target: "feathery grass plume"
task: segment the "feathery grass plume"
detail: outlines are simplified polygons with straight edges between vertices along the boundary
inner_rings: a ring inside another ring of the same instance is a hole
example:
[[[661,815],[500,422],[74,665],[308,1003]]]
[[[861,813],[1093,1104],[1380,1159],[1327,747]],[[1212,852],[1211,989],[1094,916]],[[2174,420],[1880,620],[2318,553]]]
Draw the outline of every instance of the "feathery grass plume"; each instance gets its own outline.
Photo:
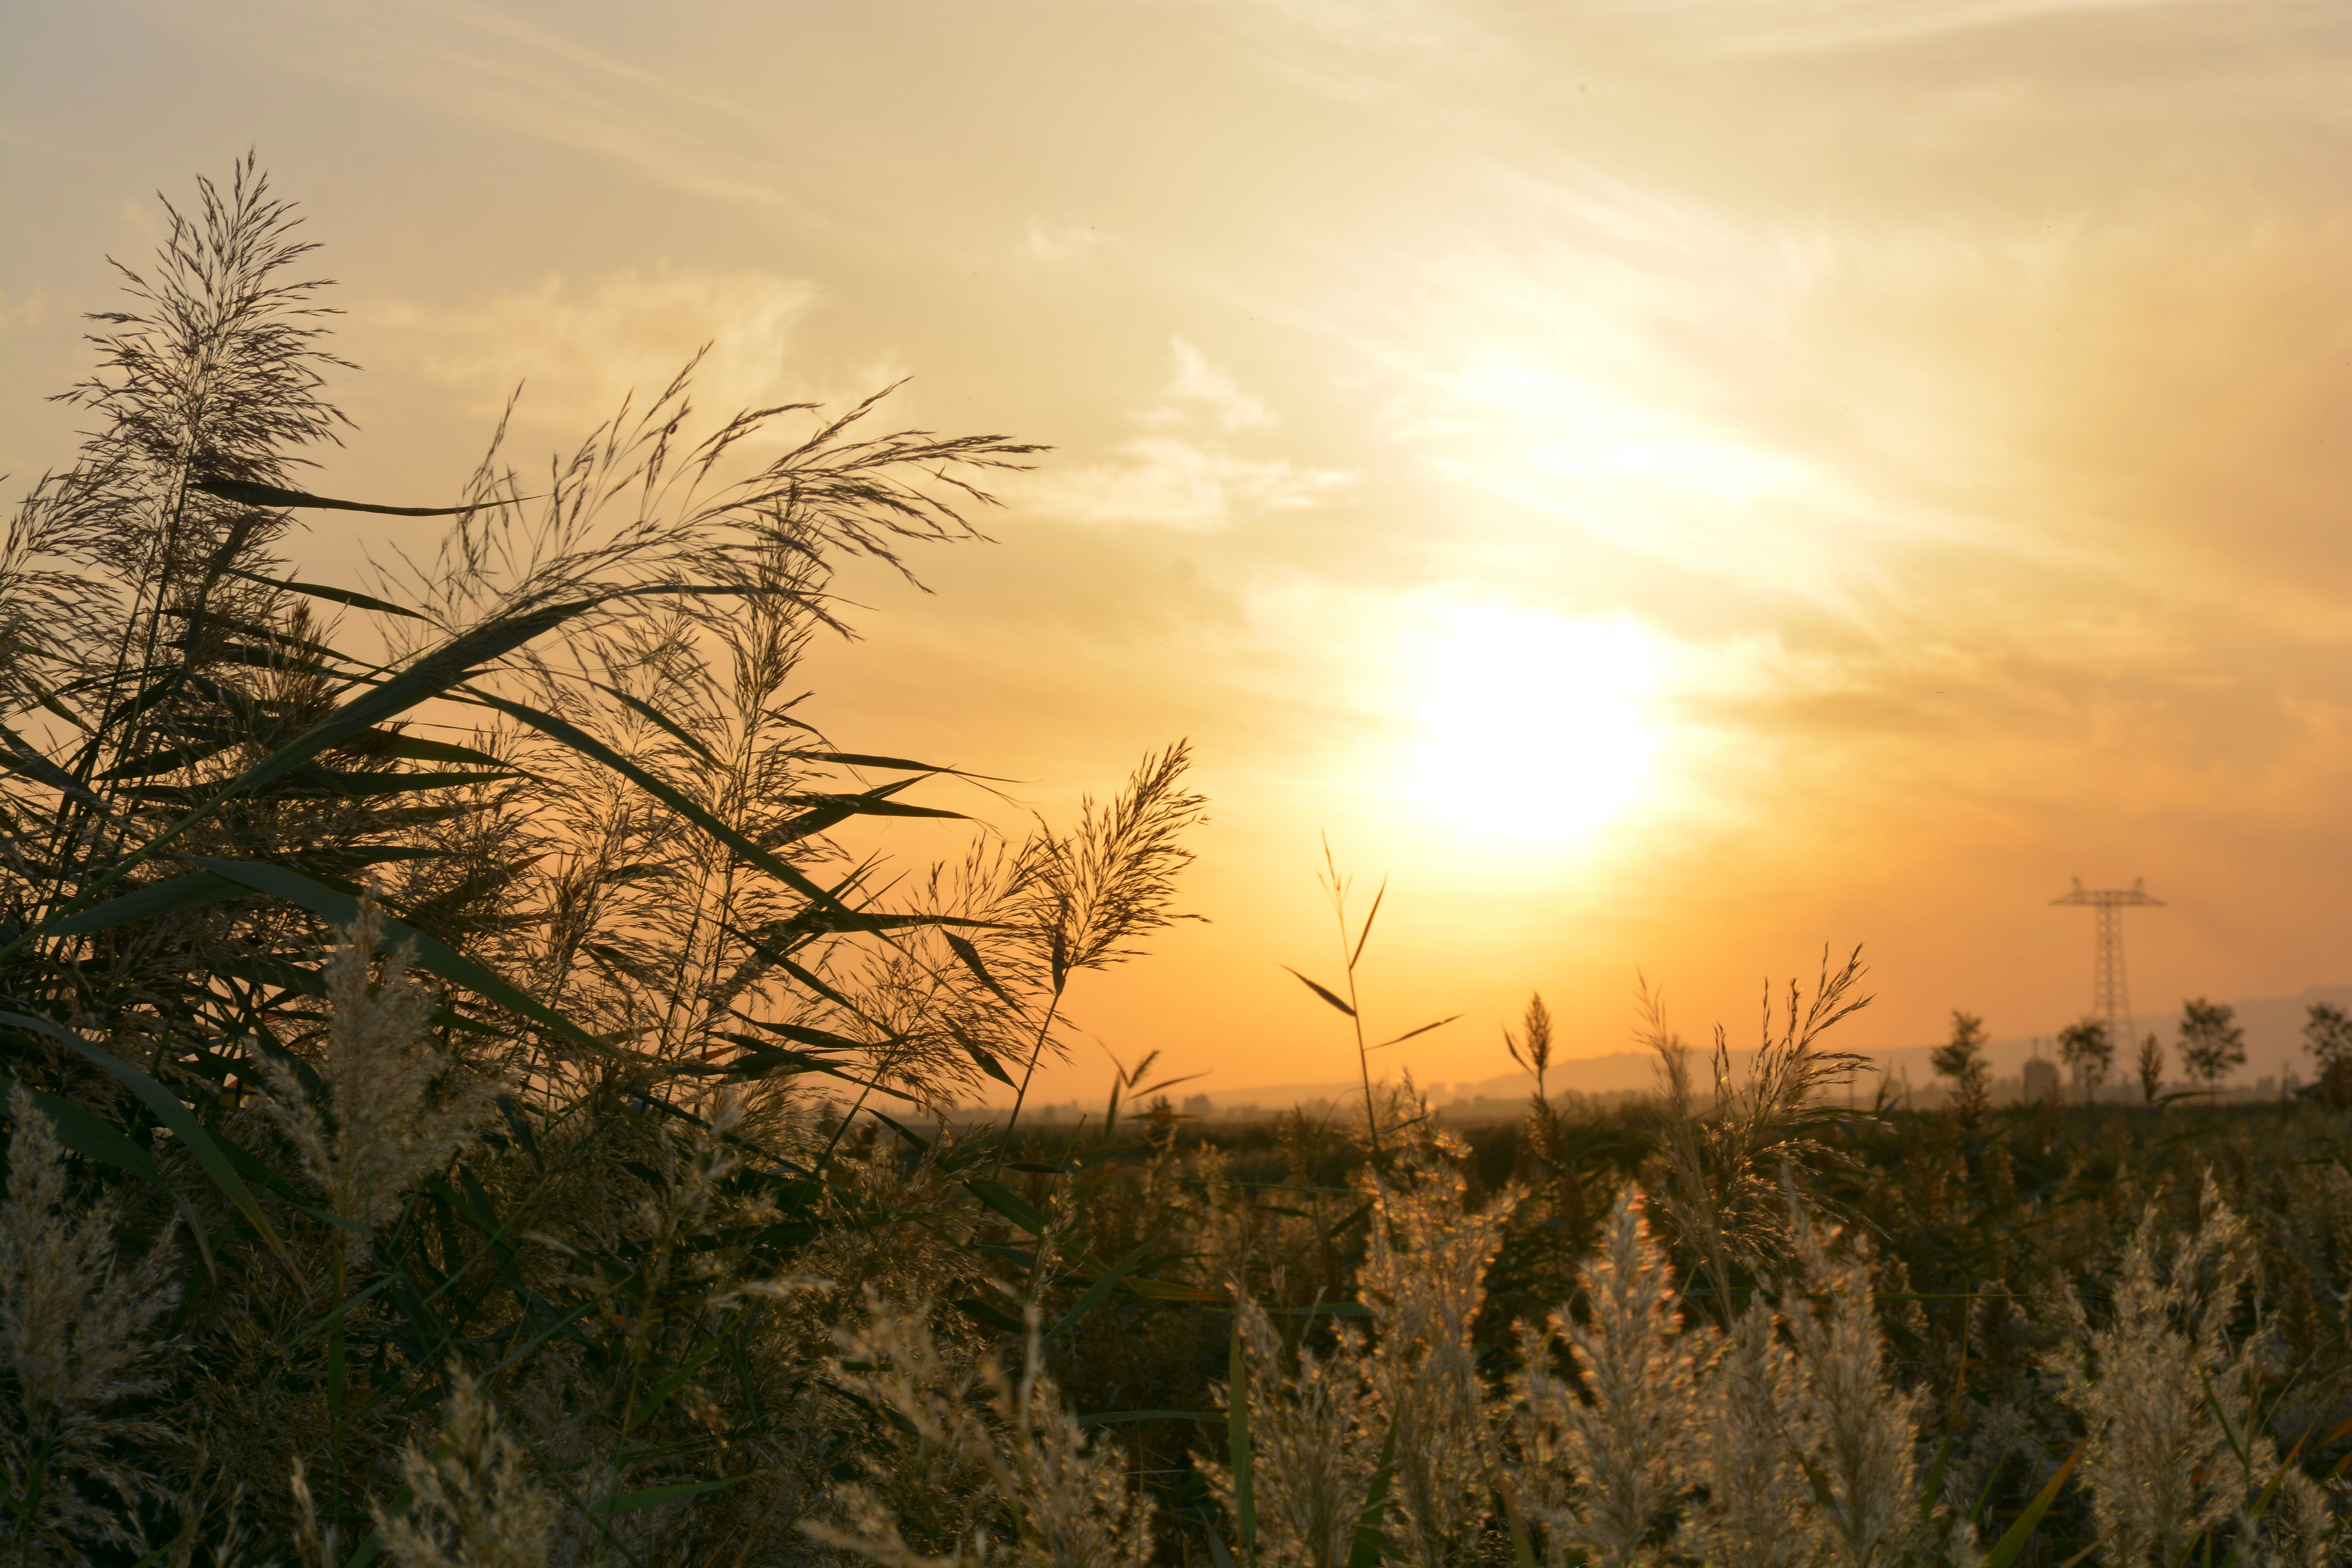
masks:
[[[429,1023],[436,1005],[428,990],[408,977],[406,948],[385,958],[381,984],[370,989],[373,957],[382,936],[382,915],[372,890],[362,898],[353,925],[342,931],[323,968],[331,1019],[316,1075],[326,1092],[332,1128],[292,1067],[278,1058],[264,1058],[268,1107],[337,1216],[359,1226],[345,1237],[346,1256],[354,1263],[365,1257],[373,1228],[398,1213],[411,1185],[444,1164],[467,1139],[489,1100],[488,1089],[460,1078],[430,1042]]]
[[[1699,1478],[1706,1489],[1706,1501],[1685,1526],[1682,1537],[1690,1551],[1711,1568],[1801,1568],[1822,1560],[1828,1546],[1790,1426],[1799,1412],[1800,1373],[1773,1310],[1759,1299],[1734,1316],[1712,1373],[1702,1385]]]
[[[2241,1560],[2259,1568],[2323,1568],[2344,1562],[2341,1526],[2329,1506],[2326,1490],[2301,1469],[2290,1463],[2281,1475],[2277,1495],[2259,1525],[2252,1525],[2241,1515],[2242,1539],[2253,1542]]]
[[[828,417],[814,403],[741,410],[687,446],[694,376],[707,350],[697,353],[662,391],[640,405],[633,395],[567,457],[556,455],[531,498],[503,454],[509,421],[503,417],[465,491],[467,504],[427,565],[406,561],[383,568],[384,578],[426,625],[385,628],[404,656],[432,629],[446,632],[634,584],[707,583],[731,575],[742,588],[761,588],[761,555],[865,555],[914,578],[899,552],[909,543],[986,539],[958,508],[996,502],[964,475],[1022,470],[1042,447],[992,435],[948,438],[918,429],[871,437],[856,431],[896,387],[876,393],[845,413]],[[812,416],[816,428],[747,474],[736,458],[782,417]],[[631,612],[618,600],[588,626],[617,624]],[[821,597],[808,596],[801,606],[831,625]]]
[[[125,1264],[113,1242],[114,1207],[105,1199],[84,1207],[73,1202],[56,1131],[22,1085],[11,1091],[7,1193],[0,1206],[0,1460],[9,1489],[0,1519],[0,1539],[16,1563],[82,1563],[84,1547],[143,1545],[133,1528],[138,1504],[165,1496],[155,1479],[134,1466],[136,1455],[158,1456],[175,1442],[173,1432],[157,1423],[116,1413],[121,1402],[156,1392],[154,1325],[176,1302],[161,1237],[137,1265]]]
[[[1104,969],[1141,951],[1128,944],[1145,933],[1202,916],[1171,913],[1175,878],[1195,857],[1179,842],[1183,832],[1205,820],[1205,798],[1181,787],[1191,759],[1188,742],[1181,741],[1144,758],[1119,795],[1106,806],[1087,796],[1076,830],[1064,837],[1040,826],[1023,850],[1016,882],[1029,927],[1045,953],[1050,989],[1021,1074],[1004,1135],[1009,1142],[1071,975],[1080,969]]]
[[[742,1086],[728,1085],[685,1108],[699,1122],[686,1138],[666,1137],[653,1158],[659,1162],[658,1179],[640,1199],[625,1224],[637,1264],[614,1295],[635,1302],[638,1310],[630,1345],[632,1361],[642,1360],[662,1331],[690,1324],[696,1309],[723,1314],[751,1299],[782,1300],[803,1289],[829,1289],[829,1281],[744,1279],[729,1250],[715,1244],[719,1235],[751,1236],[781,1218],[772,1195],[756,1187],[745,1194],[730,1181],[744,1163],[738,1140],[746,1120],[749,1100]]]
[[[1248,1370],[1247,1402],[1259,1560],[1272,1568],[1346,1568],[1353,1548],[1360,1510],[1378,1466],[1384,1427],[1362,1334],[1349,1325],[1337,1325],[1331,1350],[1320,1353],[1302,1342],[1292,1352],[1258,1300],[1241,1295],[1235,1321]],[[1213,1498],[1231,1519],[1239,1517],[1235,1475],[1223,1455],[1202,1455],[1195,1459]],[[1217,1408],[1230,1410],[1231,1389],[1215,1385],[1212,1393]]]
[[[58,684],[57,669],[71,668],[79,650],[94,640],[110,597],[89,572],[64,563],[68,542],[63,536],[61,480],[48,476],[0,529],[0,718],[13,718],[41,705],[48,683]]]
[[[2152,1205],[2124,1249],[2110,1292],[2110,1310],[2097,1325],[2070,1287],[2063,1300],[2073,1327],[2074,1356],[2062,1369],[2061,1396],[2082,1418],[2089,1437],[2079,1474],[2090,1491],[2104,1561],[2119,1568],[2173,1564],[2266,1483],[2273,1461],[2272,1445],[2253,1420],[2257,1378],[2256,1344],[2231,1344],[2228,1327],[2253,1268],[2252,1246],[2244,1221],[2225,1204],[2209,1174],[2201,1194],[2198,1228],[2169,1245]]]
[[[1532,1160],[1549,1174],[1556,1174],[1566,1136],[1559,1110],[1548,1093],[1548,1070],[1551,1061],[1554,1040],[1553,1018],[1539,993],[1532,994],[1523,1019],[1521,1035],[1515,1035],[1507,1027],[1503,1031],[1506,1047],[1513,1061],[1533,1076],[1536,1081],[1524,1133]]]
[[[1821,1102],[1822,1090],[1851,1079],[1865,1062],[1858,1054],[1823,1051],[1818,1043],[1825,1032],[1872,1000],[1853,994],[1863,975],[1859,948],[1833,973],[1825,948],[1820,975],[1809,999],[1793,979],[1777,1025],[1772,989],[1766,985],[1759,1046],[1742,1085],[1733,1083],[1727,1036],[1719,1025],[1714,1037],[1712,1100],[1703,1108],[1694,1089],[1687,1045],[1666,1026],[1661,999],[1643,989],[1648,1022],[1643,1037],[1658,1055],[1665,1101],[1662,1123],[1663,1167],[1652,1194],[1662,1205],[1680,1244],[1703,1263],[1727,1315],[1735,1267],[1755,1268],[1768,1257],[1785,1257],[1791,1243],[1789,1206],[1780,1200],[1784,1173],[1801,1174],[1834,1156],[1817,1133],[1843,1112]]]
[[[1485,1276],[1502,1243],[1506,1221],[1521,1194],[1507,1188],[1483,1210],[1465,1207],[1466,1181],[1449,1161],[1397,1165],[1395,1180],[1371,1180],[1375,1209],[1358,1287],[1378,1331],[1370,1374],[1379,1404],[1395,1431],[1395,1497],[1408,1557],[1428,1568],[1440,1568],[1474,1552],[1475,1539],[1485,1514],[1496,1455],[1472,1331],[1482,1304]]]
[[[1684,1334],[1670,1266],[1646,1225],[1638,1187],[1625,1187],[1605,1225],[1601,1251],[1580,1271],[1590,1319],[1580,1324],[1564,1309],[1551,1313],[1546,1332],[1522,1327],[1522,1367],[1513,1380],[1512,1427],[1524,1460],[1517,1491],[1523,1508],[1546,1526],[1546,1562],[1558,1568],[1578,1549],[1594,1568],[1624,1568],[1662,1560],[1653,1541],[1672,1528],[1669,1511],[1693,1478],[1701,1416],[1696,1380],[1715,1349],[1706,1330]],[[1553,1342],[1566,1344],[1577,1374],[1576,1384],[1559,1376],[1551,1366]]]
[[[1032,889],[1057,987],[1069,971],[1101,968],[1140,951],[1122,944],[1179,920],[1203,918],[1170,913],[1175,876],[1195,858],[1179,840],[1182,832],[1204,820],[1205,799],[1181,787],[1191,763],[1189,742],[1181,741],[1144,759],[1119,795],[1105,806],[1083,799],[1078,826],[1066,837],[1041,830],[1027,847],[1033,860],[1024,881]]]
[[[177,637],[194,663],[205,615],[264,623],[278,589],[223,576],[225,568],[260,566],[289,517],[194,489],[199,478],[283,484],[295,459],[287,449],[335,439],[347,418],[320,395],[325,370],[352,367],[321,348],[329,309],[311,302],[324,280],[289,281],[284,273],[317,247],[294,237],[300,220],[247,153],[224,187],[201,177],[193,213],[163,202],[168,228],[152,265],[143,272],[113,261],[131,300],[127,309],[92,313],[100,371],[58,398],[103,420],[68,473],[45,475],[23,505],[24,534],[44,552],[85,567],[89,580],[69,604],[96,616],[75,616],[71,651],[84,678],[111,691],[126,681],[143,686],[163,645],[167,616],[185,617]],[[172,716],[162,710],[110,737],[123,749]]]
[[[1852,1568],[1875,1568],[1899,1561],[1920,1515],[1915,1449],[1920,1396],[1895,1389],[1887,1373],[1883,1333],[1874,1306],[1869,1252],[1857,1236],[1832,1253],[1837,1233],[1804,1211],[1792,1188],[1788,1194],[1800,1273],[1783,1286],[1783,1315],[1801,1378],[1789,1427],[1801,1442],[1837,1553]]]
[[[1006,1564],[1013,1568],[1142,1568],[1153,1553],[1149,1503],[1128,1480],[1115,1446],[1088,1442],[1045,1367],[1036,1313],[1030,1312],[1024,1373],[1014,1381],[991,1363],[960,1362],[941,1351],[924,1310],[898,1311],[868,1293],[866,1322],[838,1334],[845,1381],[904,1423],[903,1434],[913,1440],[896,1466],[869,1462],[870,1484],[838,1487],[833,1494],[839,1521],[804,1521],[800,1529],[814,1539],[887,1568]],[[910,1489],[931,1506],[913,1519],[903,1500]],[[911,1523],[923,1545],[906,1540]]]
[[[553,1498],[531,1476],[520,1444],[505,1430],[495,1406],[463,1365],[451,1364],[451,1394],[442,1408],[443,1430],[430,1455],[411,1445],[400,1456],[400,1473],[411,1495],[408,1508],[396,1513],[381,1507],[372,1510],[385,1550],[395,1568],[542,1568],[547,1562],[549,1535],[557,1513]]]

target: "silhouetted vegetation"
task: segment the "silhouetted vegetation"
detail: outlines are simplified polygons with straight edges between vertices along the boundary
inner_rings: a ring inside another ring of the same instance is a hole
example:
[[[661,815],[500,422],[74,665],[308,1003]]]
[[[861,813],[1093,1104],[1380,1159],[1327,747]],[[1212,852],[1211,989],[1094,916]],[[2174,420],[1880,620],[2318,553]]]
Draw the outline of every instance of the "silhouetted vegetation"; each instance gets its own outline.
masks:
[[[1061,1048],[1073,977],[1123,960],[1172,920],[1196,797],[1181,742],[1146,759],[1111,799],[934,866],[849,857],[830,834],[846,823],[956,815],[922,786],[963,774],[819,732],[796,682],[838,562],[974,539],[982,481],[1038,450],[1001,437],[866,433],[877,404],[698,418],[688,374],[526,482],[492,450],[447,516],[439,554],[362,586],[296,580],[275,553],[306,511],[387,510],[298,488],[301,454],[349,429],[323,394],[335,361],[295,219],[249,163],[199,200],[93,335],[100,369],[69,396],[95,426],[76,465],[36,482],[0,544],[0,1062],[8,1139],[0,1223],[0,1540],[20,1564],[1030,1563],[1462,1564],[2336,1562],[2335,1487],[2352,1437],[2352,1029],[2313,1010],[2322,1095],[2271,1109],[2166,1100],[2145,1063],[2146,1107],[1990,1104],[1979,1020],[1960,1013],[1937,1066],[1960,1090],[1949,1112],[1836,1104],[1860,1061],[1827,1043],[1864,998],[1857,957],[1780,997],[1746,1072],[1652,1024],[1660,1094],[1609,1109],[1551,1093],[1552,1020],[1538,997],[1504,1045],[1537,1082],[1519,1122],[1448,1134],[1409,1085],[1381,1081],[1352,981],[1373,931],[1327,857],[1344,984],[1302,979],[1348,1022],[1362,1105],[1243,1127],[1187,1122],[1156,1059],[1117,1069],[1100,1116],[1063,1131],[1017,1121],[1038,1060]],[[2224,1073],[2234,1025],[2218,1007],[2191,1015],[2198,1081]],[[1014,1096],[1001,1127],[943,1114],[991,1079]]]

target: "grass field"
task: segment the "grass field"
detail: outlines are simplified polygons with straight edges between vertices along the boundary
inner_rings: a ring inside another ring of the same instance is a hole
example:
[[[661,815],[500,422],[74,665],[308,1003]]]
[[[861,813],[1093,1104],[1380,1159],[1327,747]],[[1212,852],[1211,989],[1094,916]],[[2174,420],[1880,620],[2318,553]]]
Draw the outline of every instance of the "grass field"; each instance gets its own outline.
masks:
[[[2352,1122],[2324,1105],[1875,1110],[1849,1103],[1834,1026],[1860,1000],[1858,966],[1823,966],[1738,1072],[1660,1035],[1658,1095],[1601,1106],[1538,1094],[1516,1121],[1447,1132],[1407,1086],[1373,1080],[1342,1110],[1202,1126],[1173,1115],[1146,1062],[1078,1126],[1021,1124],[1019,1104],[1080,977],[1136,956],[1172,919],[1200,812],[1181,742],[1145,758],[1116,793],[938,867],[848,860],[826,832],[851,819],[945,815],[922,792],[943,770],[813,732],[790,713],[800,651],[831,619],[830,567],[974,538],[983,480],[1035,453],[1003,437],[874,433],[877,406],[698,416],[688,374],[525,485],[496,447],[450,512],[444,554],[397,583],[304,583],[270,552],[299,516],[370,506],[299,489],[300,451],[336,435],[326,339],[295,217],[249,164],[200,194],[119,311],[98,318],[86,447],[34,486],[0,542],[0,1057],[8,1185],[0,1205],[0,1546],[16,1564],[940,1563],[1310,1565],[2314,1563],[2341,1560],[2339,1476],[2352,1457]],[[1002,1123],[951,1123],[944,1109],[990,1082],[1016,1098]],[[1512,1046],[1542,1084],[1550,1037],[1537,1006]]]

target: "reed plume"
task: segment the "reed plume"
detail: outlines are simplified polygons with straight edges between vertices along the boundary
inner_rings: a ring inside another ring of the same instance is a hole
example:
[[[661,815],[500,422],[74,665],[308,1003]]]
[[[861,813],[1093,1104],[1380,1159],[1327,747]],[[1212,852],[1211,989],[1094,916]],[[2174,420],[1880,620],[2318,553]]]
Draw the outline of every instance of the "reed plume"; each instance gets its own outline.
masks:
[[[167,1231],[136,1264],[122,1258],[112,1237],[117,1215],[111,1202],[77,1203],[54,1126],[21,1084],[11,1090],[7,1194],[0,1207],[0,1464],[9,1489],[0,1535],[19,1563],[80,1563],[86,1548],[143,1545],[136,1527],[139,1506],[167,1495],[153,1475],[132,1462],[141,1454],[159,1459],[179,1441],[171,1428],[124,1409],[159,1388],[155,1326],[178,1300],[168,1267]]]
[[[1522,1367],[1513,1381],[1513,1428],[1523,1459],[1517,1490],[1524,1510],[1545,1526],[1546,1562],[1558,1568],[1576,1551],[1596,1568],[1624,1568],[1662,1560],[1654,1541],[1674,1529],[1674,1508],[1695,1475],[1700,1410],[1697,1380],[1715,1349],[1705,1331],[1684,1333],[1669,1263],[1643,1215],[1638,1188],[1623,1189],[1604,1226],[1601,1249],[1580,1272],[1590,1317],[1580,1322],[1564,1308],[1552,1313],[1543,1331],[1522,1328]],[[1565,1345],[1576,1377],[1572,1383],[1552,1370],[1553,1345]]]
[[[1702,1386],[1699,1474],[1706,1499],[1685,1527],[1685,1538],[1696,1555],[1712,1568],[1801,1568],[1826,1554],[1827,1543],[1790,1426],[1799,1406],[1801,1373],[1773,1310],[1760,1299],[1733,1316],[1712,1374]]]
[[[1784,1286],[1784,1318],[1800,1376],[1787,1427],[1796,1436],[1818,1489],[1828,1537],[1850,1568],[1874,1568],[1895,1563],[1909,1547],[1912,1529],[1920,1517],[1915,1450],[1919,1397],[1895,1388],[1886,1369],[1886,1349],[1873,1296],[1870,1256],[1858,1237],[1832,1252],[1837,1233],[1795,1205],[1792,1220],[1800,1272]]]
[[[1472,1331],[1484,1300],[1484,1279],[1502,1243],[1505,1221],[1520,1194],[1508,1189],[1483,1208],[1465,1205],[1466,1182],[1450,1161],[1401,1166],[1394,1179],[1373,1178],[1374,1216],[1358,1286],[1379,1334],[1370,1373],[1377,1399],[1395,1434],[1395,1493],[1406,1554],[1427,1568],[1442,1568],[1471,1550],[1484,1513],[1496,1454]]]
[[[938,1342],[926,1309],[897,1310],[869,1293],[865,1321],[837,1335],[845,1382],[895,1417],[906,1439],[895,1463],[870,1461],[867,1482],[835,1488],[832,1519],[803,1521],[805,1535],[885,1568],[1144,1568],[1153,1552],[1150,1508],[1125,1476],[1115,1447],[1090,1440],[1069,1412],[1045,1363],[1036,1316],[1030,1314],[1023,1371],[1016,1380],[988,1361],[956,1357]]]
[[[1663,1093],[1661,1178],[1653,1192],[1681,1244],[1704,1266],[1718,1301],[1729,1302],[1736,1268],[1754,1268],[1766,1258],[1790,1257],[1794,1245],[1783,1185],[1837,1158],[1820,1135],[1840,1113],[1822,1102],[1824,1089],[1851,1080],[1865,1058],[1821,1047],[1822,1035],[1872,1000],[1855,994],[1864,973],[1858,948],[1833,972],[1825,948],[1820,975],[1809,997],[1793,979],[1777,1016],[1772,988],[1765,987],[1759,1046],[1743,1082],[1734,1083],[1727,1033],[1718,1025],[1712,1052],[1712,1092],[1705,1104],[1694,1087],[1688,1045],[1667,1026],[1661,1000],[1644,989],[1645,1040],[1657,1056]]]
[[[1380,1459],[1383,1424],[1362,1334],[1347,1324],[1337,1328],[1330,1351],[1320,1352],[1304,1342],[1288,1348],[1262,1304],[1244,1295],[1236,1306],[1236,1330],[1247,1367],[1247,1413],[1253,1449],[1253,1491],[1261,1561],[1286,1568],[1345,1568],[1354,1546],[1359,1517]],[[1239,1492],[1232,1468],[1222,1458],[1203,1456],[1195,1462],[1228,1519],[1239,1517]],[[1232,1410],[1230,1388],[1214,1391],[1220,1409]]]
[[[373,1229],[399,1212],[409,1189],[422,1177],[441,1168],[467,1139],[488,1105],[488,1089],[466,1079],[430,1042],[433,994],[408,975],[408,950],[386,956],[380,984],[371,986],[373,961],[382,937],[382,914],[372,892],[362,899],[352,925],[341,931],[323,968],[331,1021],[315,1075],[325,1103],[304,1082],[295,1064],[282,1056],[265,1057],[266,1104],[337,1217],[346,1222],[345,1252],[353,1263],[364,1258]]]
[[[1188,742],[1181,742],[1144,758],[1121,792],[1107,805],[1083,799],[1077,828],[1059,836],[1041,823],[1022,851],[1012,899],[1045,957],[1047,994],[1031,1004],[1039,1019],[1024,1061],[1003,1140],[1008,1145],[1038,1063],[1052,1041],[1052,1029],[1070,978],[1076,971],[1105,968],[1138,953],[1134,940],[1181,920],[1202,919],[1173,912],[1174,879],[1194,857],[1180,841],[1184,832],[1205,819],[1205,799],[1181,787],[1192,760]]]
[[[520,1446],[505,1428],[492,1402],[464,1367],[451,1366],[451,1393],[442,1408],[442,1430],[428,1454],[411,1445],[401,1453],[399,1468],[410,1499],[405,1510],[377,1509],[373,1515],[386,1551],[396,1568],[544,1568],[556,1510],[553,1497],[532,1476]]]
[[[2231,1343],[2229,1326],[2252,1270],[2252,1248],[2245,1223],[2223,1201],[2209,1177],[2201,1194],[2197,1228],[2187,1237],[2168,1239],[2153,1207],[2141,1217],[2119,1261],[2105,1321],[2096,1324],[2071,1289],[2063,1300],[2073,1326],[2074,1352],[2062,1370],[2061,1395],[2084,1422],[2089,1438],[2082,1463],[2105,1559],[2117,1568],[2176,1563],[2203,1534],[2231,1516],[2268,1479],[2273,1449],[2252,1419],[2259,1373],[2251,1345]]]

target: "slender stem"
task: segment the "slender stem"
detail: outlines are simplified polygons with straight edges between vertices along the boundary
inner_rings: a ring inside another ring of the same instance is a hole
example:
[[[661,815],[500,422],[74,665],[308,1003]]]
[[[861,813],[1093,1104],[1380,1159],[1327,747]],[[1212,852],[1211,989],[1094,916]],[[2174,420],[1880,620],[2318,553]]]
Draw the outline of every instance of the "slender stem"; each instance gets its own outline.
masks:
[[[184,454],[178,465],[171,510],[161,530],[152,560],[155,573],[155,606],[149,615],[141,679],[132,682],[132,698],[145,686],[145,675],[152,670],[154,646],[170,581],[171,555],[187,504],[189,461]],[[130,608],[106,686],[107,703],[74,771],[85,783],[96,783],[101,748],[107,738],[109,714],[119,700],[115,693],[127,668],[129,647],[136,633],[147,587],[143,562],[141,580],[134,584]],[[63,799],[52,840],[52,873],[42,894],[49,898],[63,897],[69,874],[67,858],[76,821],[91,814],[89,808],[69,796]],[[129,838],[130,820],[127,813],[119,823],[110,825],[102,815],[95,818],[91,842],[82,862],[84,868],[99,865],[110,854],[118,853]],[[147,717],[143,710],[130,714],[112,756],[118,763],[131,755]],[[109,805],[121,798],[122,783],[104,790],[103,798]]]
[[[1379,1121],[1369,1068],[1369,1056],[1355,976],[1357,953],[1349,943],[1345,910],[1345,890],[1334,873],[1332,883],[1350,1016],[1359,1052],[1360,1071],[1367,1111],[1367,1125],[1372,1160],[1376,1169],[1381,1162]]]
[[[1066,976],[1064,983],[1055,986],[1038,1030],[1020,1083],[1016,1089],[1016,1099],[999,1144],[991,1173],[991,1180],[1000,1172],[1025,1100],[1025,1095],[1058,1009],[1058,1004],[1066,982]]]
[[[331,1318],[328,1367],[328,1396],[331,1418],[331,1525],[341,1519],[343,1478],[341,1443],[341,1429],[345,1398],[345,1251],[340,1237],[331,1240],[332,1247],[332,1314]]]

